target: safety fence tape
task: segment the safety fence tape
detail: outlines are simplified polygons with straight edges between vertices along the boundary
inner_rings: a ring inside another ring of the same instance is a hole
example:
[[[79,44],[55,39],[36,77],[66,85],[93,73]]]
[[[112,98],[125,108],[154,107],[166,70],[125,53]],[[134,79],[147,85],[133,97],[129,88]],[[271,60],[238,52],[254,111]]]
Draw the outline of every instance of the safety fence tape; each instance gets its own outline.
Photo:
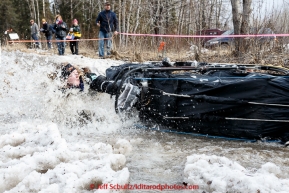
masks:
[[[208,38],[208,37],[212,38],[219,37],[238,37],[242,38],[251,37],[288,37],[289,35],[289,34],[252,34],[228,35],[176,35],[154,34],[143,34],[125,33],[118,33],[122,35],[133,36],[140,36],[157,37],[167,37],[184,38]]]
[[[33,43],[34,41],[34,43],[39,42],[57,42],[55,43],[60,42],[68,42],[83,41],[94,41],[103,40],[112,39],[110,38],[100,38],[96,39],[82,39],[66,40],[11,40],[7,42],[14,43],[31,43],[29,42]]]
[[[170,34],[172,35],[160,34],[146,34],[126,33],[119,33],[117,34],[128,36],[133,36],[152,37],[163,37],[182,38],[213,38],[218,37],[241,38],[248,38],[253,37],[251,38],[266,37],[289,37],[289,34],[250,34],[226,35],[176,35]],[[50,43],[51,42],[61,42],[80,41],[96,41],[108,39],[112,39],[110,38],[99,38],[95,39],[85,39],[65,40],[49,40]],[[48,40],[36,40],[38,41],[32,40],[11,40],[7,42],[11,42],[15,43],[28,42],[47,42]]]

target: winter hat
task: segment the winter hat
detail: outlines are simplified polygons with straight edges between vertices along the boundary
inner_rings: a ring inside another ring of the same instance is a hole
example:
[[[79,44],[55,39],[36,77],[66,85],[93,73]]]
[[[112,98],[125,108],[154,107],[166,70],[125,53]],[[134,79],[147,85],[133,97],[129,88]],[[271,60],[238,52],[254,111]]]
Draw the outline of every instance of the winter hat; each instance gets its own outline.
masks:
[[[43,17],[42,22],[46,22],[46,21]]]
[[[78,23],[77,19],[74,19],[73,22],[74,24],[75,22]]]

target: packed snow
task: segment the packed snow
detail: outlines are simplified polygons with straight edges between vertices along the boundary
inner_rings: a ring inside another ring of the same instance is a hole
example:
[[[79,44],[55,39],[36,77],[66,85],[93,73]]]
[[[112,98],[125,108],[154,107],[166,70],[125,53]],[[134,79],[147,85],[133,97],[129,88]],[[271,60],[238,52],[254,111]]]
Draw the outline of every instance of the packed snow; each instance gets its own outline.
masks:
[[[0,182],[0,192],[63,192],[82,192],[89,191],[92,183],[96,186],[106,183],[117,184],[123,185],[128,183],[129,179],[129,172],[125,165],[126,159],[124,155],[120,154],[114,154],[112,146],[108,144],[98,143],[91,147],[86,144],[72,143],[68,143],[61,136],[56,124],[32,125],[28,123],[21,123],[18,130],[9,134],[2,135],[0,138],[1,157]],[[129,142],[125,143],[122,139],[119,143],[130,146]]]
[[[124,61],[94,59],[82,56],[71,55],[59,56],[39,51],[33,51],[29,53],[17,51],[1,51],[0,100],[0,192],[112,192],[111,189],[99,189],[95,188],[102,184],[126,184],[183,185],[184,181],[190,185],[196,185],[200,188],[196,190],[162,190],[162,192],[173,192],[228,193],[239,192],[282,193],[289,192],[289,149],[278,144],[234,142],[229,141],[209,139],[156,131],[138,129],[134,126],[139,123],[137,115],[124,120],[122,116],[117,115],[114,110],[114,98],[107,94],[93,92],[87,84],[83,93],[76,89],[71,89],[64,92],[60,89],[64,83],[59,79],[61,63],[69,63],[81,67],[88,67],[97,74],[105,74],[106,68],[124,63]],[[135,190],[132,192],[155,192],[160,190]],[[55,80],[50,79],[51,75],[56,75]]]
[[[285,193],[289,192],[289,179],[279,179],[282,175],[281,169],[273,163],[267,163],[261,166],[261,168],[256,170],[251,171],[245,168],[238,163],[231,160],[225,157],[215,156],[216,155],[211,156],[195,154],[187,157],[187,160],[185,170],[184,170],[187,182],[194,184],[198,184],[201,190],[211,192],[217,193],[232,192],[239,192],[240,190],[243,192],[256,192]]]

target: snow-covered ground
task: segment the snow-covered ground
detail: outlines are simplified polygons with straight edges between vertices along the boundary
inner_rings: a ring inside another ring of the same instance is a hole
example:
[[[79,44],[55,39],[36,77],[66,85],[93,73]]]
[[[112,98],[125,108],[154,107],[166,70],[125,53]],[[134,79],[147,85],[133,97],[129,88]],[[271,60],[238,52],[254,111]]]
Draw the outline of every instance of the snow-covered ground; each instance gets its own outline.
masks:
[[[98,184],[122,185],[127,184],[136,185],[172,185],[183,186],[183,182],[193,185],[198,185],[199,190],[187,190],[165,189],[161,192],[213,192],[217,193],[232,192],[289,192],[289,149],[277,144],[235,142],[193,137],[186,135],[182,135],[143,130],[135,128],[134,124],[140,124],[136,115],[128,120],[124,121],[114,112],[114,98],[109,95],[90,91],[87,84],[83,93],[76,90],[69,90],[63,93],[60,88],[63,84],[58,78],[51,80],[48,74],[61,72],[58,68],[61,63],[69,63],[82,67],[89,67],[93,72],[104,74],[107,67],[124,63],[122,61],[94,59],[80,56],[70,55],[60,56],[48,54],[44,52],[36,53],[10,52],[2,51],[0,64],[1,68],[0,85],[0,192],[112,192],[111,188],[97,189]],[[134,192],[158,192],[158,189],[147,190],[135,188]]]

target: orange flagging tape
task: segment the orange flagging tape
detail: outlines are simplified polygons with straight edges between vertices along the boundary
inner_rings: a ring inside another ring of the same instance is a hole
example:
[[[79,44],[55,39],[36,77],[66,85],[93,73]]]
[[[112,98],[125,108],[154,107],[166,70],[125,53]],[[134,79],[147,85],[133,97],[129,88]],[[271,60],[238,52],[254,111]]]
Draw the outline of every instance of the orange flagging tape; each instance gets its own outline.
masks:
[[[112,39],[110,38],[101,38],[97,39],[83,39],[67,40],[13,40],[13,41],[11,40],[7,42],[16,43],[27,43],[32,42],[30,43],[37,42],[57,42],[55,43],[59,42],[63,42],[78,41],[96,41],[101,40]]]
[[[289,34],[249,34],[231,35],[174,35],[156,34],[143,34],[125,33],[117,33],[119,34],[129,36],[135,36],[154,37],[165,37],[184,38],[201,38],[212,37],[210,38],[219,37],[226,37],[239,38],[254,37],[252,38],[261,37],[289,37]],[[97,38],[99,39],[86,39],[68,40],[51,40],[48,42],[56,42],[83,41],[97,41],[102,39]],[[37,41],[31,40],[18,40],[14,41],[7,41],[10,42],[18,43],[25,42],[35,42]],[[47,42],[47,40],[38,40],[37,42]],[[110,38],[101,38],[104,39],[112,39]]]

